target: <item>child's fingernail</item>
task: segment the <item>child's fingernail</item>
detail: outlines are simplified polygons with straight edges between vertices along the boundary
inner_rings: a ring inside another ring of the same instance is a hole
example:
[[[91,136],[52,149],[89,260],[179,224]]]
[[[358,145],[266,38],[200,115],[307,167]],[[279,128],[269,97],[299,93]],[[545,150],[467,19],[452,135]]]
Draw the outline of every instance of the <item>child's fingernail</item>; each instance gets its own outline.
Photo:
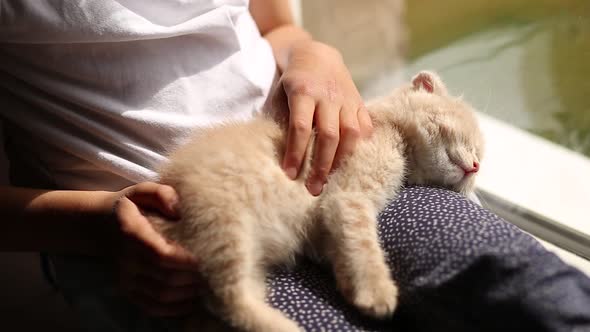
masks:
[[[178,216],[178,203],[179,203],[178,199],[173,199],[175,200],[170,201],[168,205],[168,208],[170,212],[176,216]]]
[[[294,167],[288,167],[285,171],[285,172],[290,179],[294,180],[297,176],[297,169]]]
[[[315,181],[310,183],[309,183],[305,186],[309,189],[308,190],[312,195],[317,196],[321,193],[323,188],[323,184],[320,182]]]

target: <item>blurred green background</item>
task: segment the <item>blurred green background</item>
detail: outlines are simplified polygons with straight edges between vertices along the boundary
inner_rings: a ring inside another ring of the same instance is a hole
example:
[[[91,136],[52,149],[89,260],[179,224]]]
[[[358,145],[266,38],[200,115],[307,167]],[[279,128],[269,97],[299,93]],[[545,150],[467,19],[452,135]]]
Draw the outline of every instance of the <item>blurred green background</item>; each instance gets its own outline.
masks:
[[[483,112],[586,155],[590,156],[590,38],[590,0],[329,0],[302,0],[303,23],[319,39],[334,45],[341,50],[359,88],[365,97],[386,93],[396,84],[420,70],[431,69],[438,71],[453,92],[460,93],[478,109]],[[400,77],[398,69],[403,69],[404,77]]]
[[[443,1],[425,0],[407,1],[406,19],[410,37],[410,45],[408,57],[410,68],[432,68],[438,70],[458,92],[462,92],[482,111],[586,155],[590,157],[590,0],[447,0]]]

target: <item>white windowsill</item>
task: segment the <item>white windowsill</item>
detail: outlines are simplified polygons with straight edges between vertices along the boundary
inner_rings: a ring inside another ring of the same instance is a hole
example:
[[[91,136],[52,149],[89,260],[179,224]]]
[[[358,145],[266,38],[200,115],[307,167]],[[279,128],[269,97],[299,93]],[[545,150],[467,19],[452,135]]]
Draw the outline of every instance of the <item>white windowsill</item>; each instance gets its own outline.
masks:
[[[582,155],[567,149],[486,115],[477,114],[486,140],[486,153],[478,179],[478,189],[498,197],[519,210],[531,211],[542,219],[543,223],[518,224],[523,228],[558,246],[571,250],[585,257],[590,257],[590,225],[589,221],[590,211],[590,160]],[[567,233],[574,241],[575,251],[568,242]]]

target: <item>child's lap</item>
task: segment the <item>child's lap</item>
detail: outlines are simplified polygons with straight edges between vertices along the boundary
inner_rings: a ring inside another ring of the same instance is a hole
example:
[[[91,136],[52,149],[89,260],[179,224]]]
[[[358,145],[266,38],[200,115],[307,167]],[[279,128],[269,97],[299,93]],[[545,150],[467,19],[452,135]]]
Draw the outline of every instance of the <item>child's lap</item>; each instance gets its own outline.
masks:
[[[393,321],[379,322],[363,317],[338,294],[329,270],[304,261],[292,271],[276,271],[268,277],[269,302],[310,331],[384,330],[448,330],[457,331],[535,328],[553,330],[590,329],[590,281],[580,272],[564,264],[554,255],[546,251],[533,239],[516,228],[457,194],[439,189],[420,187],[403,189],[398,199],[390,204],[379,217],[380,236],[395,280],[399,282],[401,294],[400,306]],[[81,317],[81,321],[92,331],[165,331],[174,329],[171,322],[146,317],[117,293],[106,269],[98,263],[77,257],[53,257],[57,279],[65,295]]]

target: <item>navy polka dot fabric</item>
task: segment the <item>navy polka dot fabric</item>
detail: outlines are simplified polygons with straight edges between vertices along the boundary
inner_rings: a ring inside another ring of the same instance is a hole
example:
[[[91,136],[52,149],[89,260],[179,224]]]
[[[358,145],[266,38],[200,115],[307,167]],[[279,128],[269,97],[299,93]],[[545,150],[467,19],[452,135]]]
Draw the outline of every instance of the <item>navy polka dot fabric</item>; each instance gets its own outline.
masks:
[[[379,218],[379,230],[382,244],[388,255],[387,260],[400,287],[400,306],[391,321],[377,321],[362,316],[338,294],[330,271],[305,262],[292,271],[278,271],[269,277],[269,301],[309,331],[558,331],[590,331],[590,281],[584,274],[560,261],[555,255],[543,249],[538,242],[515,227],[457,194],[441,189],[421,187],[409,187],[402,191],[399,197],[382,212]]]

